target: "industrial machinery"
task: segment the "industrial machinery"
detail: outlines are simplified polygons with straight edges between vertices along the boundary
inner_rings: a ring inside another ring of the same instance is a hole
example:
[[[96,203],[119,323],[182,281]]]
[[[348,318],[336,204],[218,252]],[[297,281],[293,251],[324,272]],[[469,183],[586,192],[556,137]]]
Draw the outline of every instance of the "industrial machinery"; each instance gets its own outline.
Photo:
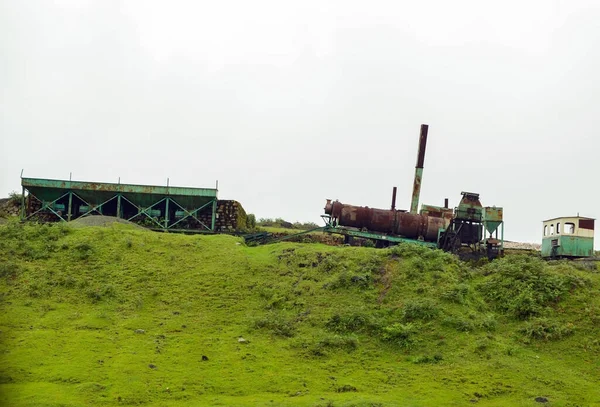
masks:
[[[477,193],[462,192],[462,198],[458,206],[453,209],[449,208],[447,198],[443,207],[432,205],[421,205],[421,211],[417,213],[424,165],[424,159],[429,125],[423,124],[421,130],[410,211],[396,209],[395,205],[397,189],[393,189],[391,209],[379,209],[349,205],[327,199],[323,217],[326,224],[324,231],[344,235],[347,243],[352,242],[353,238],[373,239],[378,247],[403,242],[411,242],[456,253],[470,247],[469,252],[494,258],[503,253],[503,230],[502,208],[494,207],[483,207]]]

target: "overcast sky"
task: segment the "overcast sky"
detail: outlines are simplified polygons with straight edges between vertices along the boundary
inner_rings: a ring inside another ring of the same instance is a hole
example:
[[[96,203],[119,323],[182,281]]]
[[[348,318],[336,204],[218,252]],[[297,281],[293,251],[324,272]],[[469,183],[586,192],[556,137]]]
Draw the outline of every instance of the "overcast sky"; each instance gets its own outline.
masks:
[[[32,177],[78,180],[163,185],[169,177],[171,186],[213,187],[218,179],[220,199],[235,199],[258,217],[280,217],[293,221],[320,221],[326,197],[355,205],[386,208],[390,205],[392,185],[398,187],[398,207],[409,209],[420,123],[430,124],[421,202],[440,206],[447,196],[455,207],[462,191],[480,192],[483,205],[504,207],[507,240],[541,242],[541,220],[574,214],[600,218],[598,178],[600,145],[600,0],[578,0],[280,1],[54,1],[0,0],[0,197],[20,189],[20,172]]]

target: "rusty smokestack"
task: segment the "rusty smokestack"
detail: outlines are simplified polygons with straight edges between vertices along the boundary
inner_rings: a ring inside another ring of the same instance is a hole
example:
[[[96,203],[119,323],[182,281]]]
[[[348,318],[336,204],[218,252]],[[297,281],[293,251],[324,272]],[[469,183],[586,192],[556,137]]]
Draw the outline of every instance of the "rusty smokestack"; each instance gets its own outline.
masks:
[[[395,210],[396,200],[397,188],[395,185],[393,188],[392,201],[391,206],[391,210]]]
[[[419,145],[413,188],[410,213],[418,213],[418,208],[424,163],[425,153],[427,140],[428,130],[428,124],[422,124],[420,130]]]
[[[449,205],[449,201],[448,198],[445,198],[444,203],[444,208],[448,209]]]

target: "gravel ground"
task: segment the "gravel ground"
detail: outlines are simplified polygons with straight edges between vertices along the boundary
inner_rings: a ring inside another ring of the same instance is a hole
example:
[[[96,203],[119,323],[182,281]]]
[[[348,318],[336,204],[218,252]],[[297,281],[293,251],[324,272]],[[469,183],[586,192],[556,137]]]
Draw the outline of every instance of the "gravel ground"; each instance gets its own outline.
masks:
[[[75,220],[69,223],[75,227],[98,226],[109,226],[115,223],[118,223],[130,225],[140,228],[142,227],[132,222],[122,219],[114,217],[108,216],[96,215],[87,216]]]
[[[504,244],[504,248],[507,249],[521,249],[532,250],[541,251],[541,244],[531,243],[525,243],[517,242],[505,241]]]

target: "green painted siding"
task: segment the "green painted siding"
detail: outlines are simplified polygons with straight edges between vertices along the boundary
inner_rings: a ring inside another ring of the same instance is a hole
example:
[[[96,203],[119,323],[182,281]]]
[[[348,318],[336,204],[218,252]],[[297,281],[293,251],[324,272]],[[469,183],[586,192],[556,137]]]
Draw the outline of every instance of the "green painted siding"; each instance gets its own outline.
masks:
[[[588,257],[593,256],[594,252],[593,245],[593,238],[567,235],[555,235],[543,238],[542,243],[542,257]],[[556,239],[560,240],[560,246],[556,247],[553,252],[552,241]]]

